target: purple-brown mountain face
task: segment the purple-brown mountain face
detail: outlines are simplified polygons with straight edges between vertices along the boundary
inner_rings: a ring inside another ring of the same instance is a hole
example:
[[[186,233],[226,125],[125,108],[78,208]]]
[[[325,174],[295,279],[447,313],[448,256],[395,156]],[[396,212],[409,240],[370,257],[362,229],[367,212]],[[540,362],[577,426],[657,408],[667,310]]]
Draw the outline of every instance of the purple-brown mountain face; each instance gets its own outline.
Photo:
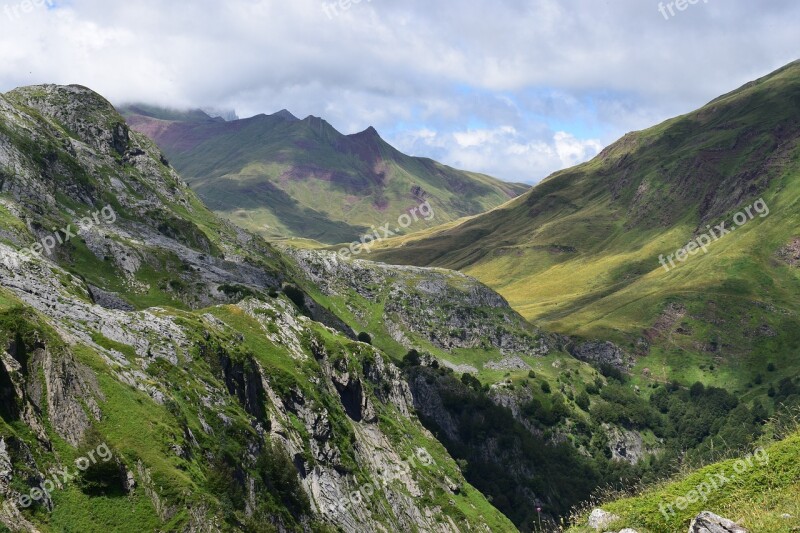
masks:
[[[406,156],[384,141],[373,127],[352,135],[343,135],[321,118],[310,116],[301,121],[285,109],[274,114],[231,121],[212,117],[201,111],[176,112],[135,105],[124,108],[123,113],[132,128],[151,137],[202,199],[217,212],[241,225],[270,237],[306,237],[329,243],[352,241],[367,232],[370,227],[391,223],[423,202],[429,202],[436,215],[434,219],[418,223],[412,231],[486,211],[519,195],[528,188],[524,185],[506,183],[484,175],[456,170],[429,159]]]

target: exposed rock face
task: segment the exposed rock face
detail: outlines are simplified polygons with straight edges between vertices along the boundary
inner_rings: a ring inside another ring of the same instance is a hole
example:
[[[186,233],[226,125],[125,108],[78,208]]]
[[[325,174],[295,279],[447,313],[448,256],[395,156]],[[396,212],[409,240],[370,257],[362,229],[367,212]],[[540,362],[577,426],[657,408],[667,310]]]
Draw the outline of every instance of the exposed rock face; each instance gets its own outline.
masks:
[[[717,515],[708,511],[704,511],[692,520],[689,529],[689,533],[748,533],[748,530],[740,526],[732,521]]]
[[[510,357],[506,357],[499,361],[493,361],[485,364],[484,368],[495,370],[527,370],[531,368],[527,363],[517,356],[512,356]]]
[[[165,287],[175,299],[191,307],[201,307],[241,299],[242,295],[230,290],[233,285],[262,290],[280,286],[281,281],[277,273],[248,257],[239,255],[244,246],[265,255],[274,255],[265,244],[220,221],[228,237],[213,244],[198,226],[176,216],[172,206],[178,206],[194,217],[207,217],[208,212],[201,208],[188,187],[171,168],[159,161],[160,152],[147,138],[131,131],[106,100],[84,87],[47,85],[19,89],[0,96],[0,109],[6,129],[14,135],[30,137],[38,153],[25,153],[31,145],[13,143],[12,137],[0,136],[0,191],[9,195],[3,205],[23,218],[36,240],[52,236],[51,227],[69,228],[94,257],[115,267],[125,280],[126,290],[141,295],[151,290],[146,270],[162,271],[168,263],[177,279]],[[55,200],[59,194],[96,212],[110,206],[106,194],[114,197],[114,216],[96,217],[91,225],[79,222],[92,219]],[[130,300],[94,284],[91,292],[97,304],[114,309],[129,309]],[[68,242],[56,248],[53,258],[66,264],[75,264],[75,247]],[[30,243],[31,235],[14,238]]]
[[[7,423],[0,437],[0,498],[19,496],[12,487],[36,486],[44,480],[39,465],[60,466],[62,446],[83,447],[90,438],[107,438],[110,445],[131,446],[115,432],[131,430],[136,446],[117,457],[121,483],[150,502],[137,507],[167,528],[189,532],[248,530],[241,520],[266,521],[278,531],[330,528],[360,532],[413,530],[441,532],[488,531],[490,523],[512,526],[477,493],[454,490],[465,483],[455,464],[416,417],[409,388],[383,351],[348,338],[354,335],[336,315],[309,300],[300,312],[278,289],[294,275],[286,258],[256,237],[224,223],[204,208],[146,138],[130,130],[106,101],[83,87],[41,86],[0,94],[0,212],[3,222],[0,257],[0,414]],[[76,229],[76,234],[45,257],[28,257],[19,250],[105,205],[113,197],[115,222]],[[22,513],[12,507],[0,510],[0,522],[14,531],[37,531],[37,515]],[[367,480],[372,490],[363,503],[343,505]],[[438,462],[397,466],[431,448]],[[143,419],[115,420],[113,432],[97,423],[122,411]],[[284,511],[283,517],[266,512],[267,494]],[[479,289],[472,301],[494,301],[491,291]],[[482,518],[459,510],[482,507]],[[450,506],[439,504],[444,493]]]
[[[788,244],[780,249],[777,253],[777,257],[791,266],[796,267],[800,266],[800,237],[796,237]]]
[[[126,311],[132,311],[136,309],[117,295],[103,290],[90,284],[88,287],[90,295],[94,303],[108,309],[112,309]]]
[[[383,316],[387,332],[399,343],[410,349],[421,347],[412,339],[419,338],[442,350],[461,348],[475,348],[494,349],[505,355],[540,356],[550,351],[548,339],[516,313],[500,295],[474,279],[460,273],[435,269],[389,265],[360,260],[345,260],[333,252],[287,249],[287,253],[294,259],[304,275],[326,294],[346,298],[354,315],[365,318],[364,305],[384,304]],[[359,296],[362,301],[349,297],[353,293]],[[502,366],[508,361],[495,363]]]
[[[652,451],[646,449],[641,434],[635,431],[604,424],[603,427],[607,432],[609,437],[609,445],[613,460],[624,461],[634,465]]]
[[[570,353],[579,360],[595,364],[608,364],[621,369],[629,367],[629,365],[622,350],[614,344],[610,342],[590,341],[571,348]]]
[[[21,494],[10,486],[15,476],[20,476],[21,472],[16,474],[13,466],[12,457],[29,469],[31,477],[37,481],[41,480],[36,464],[26,445],[19,441],[0,438],[0,495],[5,500],[0,509],[0,524],[15,532],[36,533],[40,531],[20,511],[17,505]],[[52,510],[52,503],[48,495],[45,503]]]
[[[80,369],[69,352],[63,349],[52,349],[41,340],[19,338],[9,345],[2,357],[0,368],[0,383],[6,406],[4,415],[23,419],[38,435],[43,442],[50,442],[44,429],[46,424],[41,415],[45,410],[48,414],[50,423],[58,435],[74,446],[80,443],[92,420],[99,420],[100,412],[94,397],[97,389],[89,386],[84,378],[85,370]]]

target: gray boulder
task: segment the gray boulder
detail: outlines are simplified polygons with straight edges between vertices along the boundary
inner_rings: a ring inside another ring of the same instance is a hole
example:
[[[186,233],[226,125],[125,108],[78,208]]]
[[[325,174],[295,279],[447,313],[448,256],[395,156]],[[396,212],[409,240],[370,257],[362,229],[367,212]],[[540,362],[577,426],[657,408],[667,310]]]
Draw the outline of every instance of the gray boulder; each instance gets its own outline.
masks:
[[[603,530],[616,521],[621,519],[620,517],[611,513],[604,511],[598,508],[592,511],[588,520],[588,526],[596,531]]]
[[[708,511],[703,511],[692,520],[689,529],[689,533],[748,533],[748,530],[729,520]]]

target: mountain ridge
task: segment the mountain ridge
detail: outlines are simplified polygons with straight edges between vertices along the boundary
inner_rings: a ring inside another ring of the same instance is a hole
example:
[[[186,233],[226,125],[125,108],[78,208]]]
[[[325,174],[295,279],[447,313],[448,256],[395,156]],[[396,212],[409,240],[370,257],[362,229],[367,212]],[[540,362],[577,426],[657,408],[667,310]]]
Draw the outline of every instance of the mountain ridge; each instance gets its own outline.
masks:
[[[132,127],[154,138],[169,159],[211,208],[242,226],[272,238],[299,237],[316,239],[331,244],[356,240],[372,226],[379,226],[394,219],[426,200],[434,207],[439,223],[478,213],[502,203],[528,189],[525,185],[505,183],[484,175],[457,170],[429,159],[407,156],[388,144],[372,125],[358,133],[343,135],[322,118],[311,116],[299,120],[286,111],[228,122],[164,120],[158,117],[175,115],[169,111],[144,112],[136,106],[122,110]]]
[[[800,134],[800,63],[794,62],[701,108],[643,131],[628,133],[589,162],[555,173],[520,197],[485,214],[440,229],[436,228],[377,244],[368,258],[395,263],[460,269],[493,287],[526,317],[552,332],[613,341],[638,360],[634,372],[648,370],[690,380],[705,376],[722,385],[724,379],[733,379],[740,391],[759,374],[756,354],[784,361],[788,369],[794,366],[788,354],[798,341],[791,333],[797,310],[793,295],[800,294],[796,270],[777,258],[800,232],[796,214],[798,182],[798,149]],[[666,273],[658,261],[721,222],[734,228],[733,215],[761,198],[770,209],[769,216],[728,234],[700,254]],[[708,368],[719,366],[720,350],[728,354],[724,362],[748,356],[748,372],[733,376],[731,370],[708,372]],[[683,309],[679,320],[662,323],[674,305]],[[699,372],[675,359],[682,355],[707,369]],[[772,308],[786,309],[786,314],[746,310]],[[747,332],[724,324],[747,323]],[[775,338],[756,333],[760,330],[778,332]]]

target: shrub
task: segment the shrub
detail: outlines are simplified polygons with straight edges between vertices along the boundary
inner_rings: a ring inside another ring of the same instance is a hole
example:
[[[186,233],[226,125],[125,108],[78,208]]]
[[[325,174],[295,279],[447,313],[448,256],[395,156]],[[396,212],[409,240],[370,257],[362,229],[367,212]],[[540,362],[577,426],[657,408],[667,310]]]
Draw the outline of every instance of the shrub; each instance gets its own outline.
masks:
[[[468,373],[464,373],[462,376],[461,381],[463,384],[477,392],[481,390],[482,386],[481,382],[475,377]]]
[[[420,355],[417,350],[411,348],[403,358],[403,366],[408,367],[419,366],[421,363],[421,359]]]
[[[371,336],[368,333],[364,332],[360,332],[357,337],[357,341],[365,343],[367,344],[371,344],[372,342]]]
[[[581,391],[576,398],[575,401],[579,408],[585,411],[588,411],[591,402],[589,396],[586,391]]]
[[[551,391],[551,387],[549,383],[550,382],[544,381],[541,384],[541,389],[544,393],[549,394]]]

